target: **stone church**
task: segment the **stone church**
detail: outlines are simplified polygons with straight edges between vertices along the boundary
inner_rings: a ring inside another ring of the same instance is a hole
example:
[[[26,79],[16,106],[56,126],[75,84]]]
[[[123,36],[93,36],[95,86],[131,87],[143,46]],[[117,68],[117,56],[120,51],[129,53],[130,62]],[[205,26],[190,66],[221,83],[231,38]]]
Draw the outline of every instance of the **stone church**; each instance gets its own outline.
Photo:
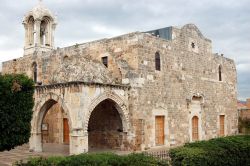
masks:
[[[34,80],[36,84],[34,97],[35,103],[33,110],[32,128],[30,140],[30,150],[38,152],[43,151],[44,144],[51,143],[68,146],[70,154],[77,154],[97,149],[112,149],[124,151],[140,151],[157,148],[167,148],[199,140],[205,140],[217,137],[237,134],[237,82],[236,67],[234,61],[223,56],[212,53],[212,42],[204,36],[194,24],[187,24],[180,28],[170,27],[144,32],[135,32],[111,38],[94,41],[62,48],[55,48],[54,41],[54,34],[57,24],[56,16],[40,2],[40,3],[25,15],[23,22],[25,33],[24,53],[23,57],[11,60],[3,63],[2,73],[24,73]]]

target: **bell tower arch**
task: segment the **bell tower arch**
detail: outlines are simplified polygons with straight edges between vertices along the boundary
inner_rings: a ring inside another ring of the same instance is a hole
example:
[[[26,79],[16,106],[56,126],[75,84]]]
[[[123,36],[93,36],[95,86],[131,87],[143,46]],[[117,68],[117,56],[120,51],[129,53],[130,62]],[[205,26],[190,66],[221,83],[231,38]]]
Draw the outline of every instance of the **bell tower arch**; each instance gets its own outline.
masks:
[[[56,26],[57,25],[56,18],[52,12],[48,9],[44,5],[41,0],[40,0],[37,6],[36,6],[30,11],[26,14],[23,20],[23,24],[25,29],[25,40],[24,51],[24,55],[28,55],[32,54],[36,51],[48,51],[53,49],[54,47],[54,34]]]

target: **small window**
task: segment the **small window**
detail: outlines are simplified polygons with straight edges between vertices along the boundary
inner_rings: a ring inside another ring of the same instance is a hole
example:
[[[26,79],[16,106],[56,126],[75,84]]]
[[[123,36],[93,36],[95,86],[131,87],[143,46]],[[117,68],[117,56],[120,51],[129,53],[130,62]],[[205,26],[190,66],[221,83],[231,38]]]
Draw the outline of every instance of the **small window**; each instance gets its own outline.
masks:
[[[218,75],[219,73],[219,81],[222,81],[222,69],[220,64],[218,71],[219,69],[218,73],[219,71]]]
[[[191,46],[194,50],[195,46],[195,43],[193,42],[192,41]]]
[[[108,57],[106,56],[107,57],[102,57],[102,62],[107,68],[108,66]]]
[[[224,136],[225,134],[225,115],[220,115],[219,119],[220,123],[220,136]]]
[[[160,71],[161,69],[160,55],[159,52],[156,52],[155,55],[155,70],[156,70]]]
[[[66,54],[63,58],[63,62],[66,63],[70,62],[69,61],[69,58]]]
[[[37,64],[35,61],[32,65],[33,75],[33,80],[36,84],[37,82]]]

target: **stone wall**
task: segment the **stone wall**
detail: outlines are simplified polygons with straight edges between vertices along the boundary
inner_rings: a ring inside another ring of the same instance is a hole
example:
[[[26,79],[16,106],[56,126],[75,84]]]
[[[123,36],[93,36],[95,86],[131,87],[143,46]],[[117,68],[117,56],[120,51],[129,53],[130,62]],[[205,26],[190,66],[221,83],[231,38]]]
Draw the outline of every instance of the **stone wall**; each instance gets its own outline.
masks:
[[[32,77],[32,62],[38,63],[38,80],[45,85],[57,84],[59,87],[55,90],[58,95],[63,97],[71,113],[71,120],[73,128],[87,130],[87,126],[90,116],[89,112],[95,108],[101,101],[97,96],[110,90],[121,97],[122,101],[126,106],[126,116],[129,128],[128,147],[135,150],[142,150],[151,148],[156,146],[155,141],[155,116],[165,116],[165,124],[164,128],[165,140],[164,146],[176,146],[191,141],[191,120],[193,115],[199,117],[199,135],[200,139],[209,139],[219,136],[219,115],[225,115],[225,131],[226,135],[237,134],[237,109],[236,90],[237,80],[236,69],[234,61],[219,55],[212,53],[212,43],[209,39],[205,38],[196,26],[191,23],[180,28],[172,27],[172,40],[167,40],[145,33],[137,32],[124,35],[109,39],[105,39],[64,48],[57,49],[50,52],[37,52],[32,55],[27,56],[11,61],[3,63],[3,73],[25,73]],[[82,81],[90,84],[85,87],[78,87],[78,85],[61,90],[58,83],[65,83],[71,81]],[[161,61],[161,71],[155,70],[155,54],[157,51],[160,55]],[[101,61],[104,56],[108,56],[108,67],[104,66]],[[124,90],[121,86],[129,84],[131,88]],[[219,80],[219,65],[221,68],[222,81]],[[92,87],[91,83],[99,83],[100,87]],[[193,98],[199,98],[199,102],[194,101]],[[118,89],[115,88],[111,86],[118,84]],[[71,147],[78,146],[72,143]],[[71,140],[76,140],[79,138],[75,137]],[[93,107],[87,107],[92,103]],[[41,94],[46,94],[43,90]],[[42,96],[37,95],[37,99]]]
[[[190,123],[192,112],[190,106],[193,96],[202,97],[201,110],[198,115],[201,117],[201,139],[209,139],[219,136],[219,115],[224,114],[226,118],[226,129],[225,133],[229,135],[237,133],[237,122],[236,75],[236,67],[232,60],[211,53],[211,42],[202,36],[195,26],[191,25],[186,25],[175,34],[175,38],[171,41],[167,41],[145,33],[142,43],[143,48],[139,48],[139,62],[138,75],[141,77],[137,77],[139,88],[133,87],[131,91],[135,94],[130,101],[131,108],[133,113],[133,118],[139,117],[145,120],[145,148],[149,148],[155,145],[154,127],[155,125],[153,120],[154,112],[162,112],[161,114],[166,116],[166,134],[165,145],[177,145],[191,141],[190,134]],[[159,52],[161,56],[161,71],[155,71],[155,52]],[[221,64],[222,68],[222,81],[219,81],[219,74],[218,69]],[[195,45],[194,49],[191,45],[193,41]]]

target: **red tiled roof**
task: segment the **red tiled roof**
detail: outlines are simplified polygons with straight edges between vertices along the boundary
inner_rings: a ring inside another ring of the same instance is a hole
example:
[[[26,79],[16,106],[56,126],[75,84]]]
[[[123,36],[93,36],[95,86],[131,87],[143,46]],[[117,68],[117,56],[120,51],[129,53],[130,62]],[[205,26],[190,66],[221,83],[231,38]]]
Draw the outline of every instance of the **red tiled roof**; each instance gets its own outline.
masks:
[[[243,108],[247,108],[246,104],[239,101],[237,103],[237,108],[239,109]]]

